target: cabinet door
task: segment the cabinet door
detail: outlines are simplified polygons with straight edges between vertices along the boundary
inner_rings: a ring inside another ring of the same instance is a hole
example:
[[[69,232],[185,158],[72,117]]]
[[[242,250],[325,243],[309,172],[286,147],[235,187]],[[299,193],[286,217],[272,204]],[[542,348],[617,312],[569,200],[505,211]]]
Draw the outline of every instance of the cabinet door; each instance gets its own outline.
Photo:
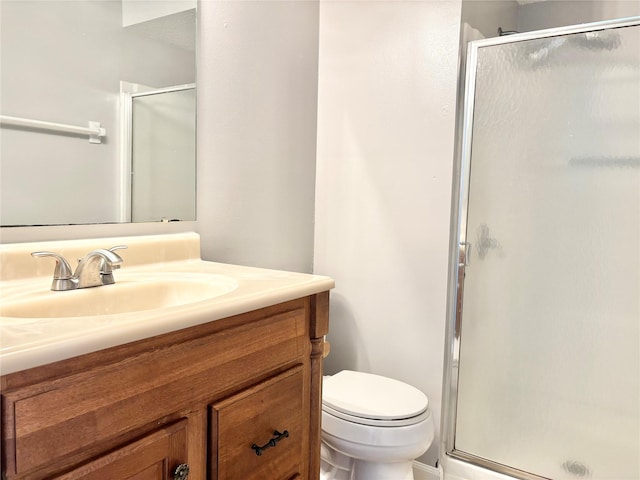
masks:
[[[212,448],[211,469],[211,480],[287,480],[295,478],[307,478],[303,473],[308,469],[303,452],[308,452],[308,433],[303,420],[308,413],[308,408],[304,399],[304,377],[302,367],[298,366],[249,389],[213,405],[211,419],[211,445],[218,448]]]
[[[174,472],[179,465],[187,463],[187,420],[182,420],[138,440],[63,475],[54,478],[54,480],[174,480]]]

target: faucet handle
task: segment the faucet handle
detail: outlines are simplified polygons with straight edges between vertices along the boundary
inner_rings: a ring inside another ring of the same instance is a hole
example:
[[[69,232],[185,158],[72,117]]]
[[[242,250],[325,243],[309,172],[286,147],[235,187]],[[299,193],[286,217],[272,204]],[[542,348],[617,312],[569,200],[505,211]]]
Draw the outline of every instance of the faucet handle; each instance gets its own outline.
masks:
[[[54,252],[46,251],[37,251],[30,254],[34,257],[54,257],[56,260],[56,266],[54,272],[54,279],[66,279],[72,277],[72,271],[70,266],[67,260],[61,255]]]
[[[54,257],[56,260],[56,265],[54,270],[53,279],[51,290],[57,291],[64,290],[75,289],[72,270],[67,260],[61,255],[54,252],[44,251],[37,251],[30,254],[34,257]]]

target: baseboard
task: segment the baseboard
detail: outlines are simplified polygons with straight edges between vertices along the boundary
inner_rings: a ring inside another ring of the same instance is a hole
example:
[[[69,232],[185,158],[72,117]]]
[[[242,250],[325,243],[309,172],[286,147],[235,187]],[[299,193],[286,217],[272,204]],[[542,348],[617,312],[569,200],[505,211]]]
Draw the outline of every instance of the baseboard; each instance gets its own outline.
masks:
[[[440,468],[436,468],[434,467],[420,462],[414,461],[413,466],[414,480],[442,480],[442,472]]]

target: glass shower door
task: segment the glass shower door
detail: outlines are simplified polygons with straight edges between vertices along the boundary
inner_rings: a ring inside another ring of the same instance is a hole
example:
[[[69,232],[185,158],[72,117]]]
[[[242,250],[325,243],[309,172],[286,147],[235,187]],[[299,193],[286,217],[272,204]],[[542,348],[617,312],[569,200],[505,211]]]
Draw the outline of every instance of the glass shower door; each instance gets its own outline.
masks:
[[[454,456],[486,464],[515,475],[562,479],[584,478],[622,480],[640,479],[640,26],[628,26],[537,38],[477,42],[475,82],[471,136],[465,233],[460,242],[468,244],[461,309]]]

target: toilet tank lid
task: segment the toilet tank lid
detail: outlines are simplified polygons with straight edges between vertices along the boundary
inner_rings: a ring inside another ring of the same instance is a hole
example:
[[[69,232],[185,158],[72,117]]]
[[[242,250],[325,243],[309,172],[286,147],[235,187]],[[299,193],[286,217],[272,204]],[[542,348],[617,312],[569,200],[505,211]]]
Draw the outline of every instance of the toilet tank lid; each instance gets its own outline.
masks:
[[[323,403],[341,412],[361,418],[387,420],[409,418],[422,414],[428,407],[428,398],[424,393],[412,386],[397,380],[382,376],[367,373],[344,370],[334,375],[323,379]]]

